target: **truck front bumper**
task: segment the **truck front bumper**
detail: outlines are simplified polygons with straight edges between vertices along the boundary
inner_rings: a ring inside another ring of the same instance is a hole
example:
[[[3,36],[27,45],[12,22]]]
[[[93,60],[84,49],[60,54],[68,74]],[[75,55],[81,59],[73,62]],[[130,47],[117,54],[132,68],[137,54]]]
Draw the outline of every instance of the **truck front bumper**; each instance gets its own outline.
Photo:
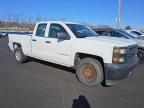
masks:
[[[104,65],[105,71],[105,84],[108,85],[113,85],[121,80],[125,79],[126,78],[131,74],[132,74],[133,70],[137,67],[138,63],[138,61],[137,57],[134,57],[133,59],[128,62],[124,64],[106,64]]]

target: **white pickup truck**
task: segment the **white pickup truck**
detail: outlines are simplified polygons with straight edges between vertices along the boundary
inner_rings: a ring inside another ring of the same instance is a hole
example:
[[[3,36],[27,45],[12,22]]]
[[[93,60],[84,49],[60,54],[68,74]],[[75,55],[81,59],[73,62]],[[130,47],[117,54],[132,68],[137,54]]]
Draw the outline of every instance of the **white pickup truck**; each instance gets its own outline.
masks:
[[[121,80],[125,79],[136,67],[138,63],[137,56],[137,43],[133,41],[124,39],[113,38],[107,37],[99,37],[94,31],[87,27],[81,24],[69,22],[54,21],[42,22],[36,24],[34,31],[32,35],[9,35],[9,44],[8,42],[9,47],[14,54],[16,59],[20,64],[26,61],[28,57],[31,57],[58,64],[74,68],[76,71],[77,78],[86,85],[91,86],[95,86],[103,82],[107,85],[112,85]]]

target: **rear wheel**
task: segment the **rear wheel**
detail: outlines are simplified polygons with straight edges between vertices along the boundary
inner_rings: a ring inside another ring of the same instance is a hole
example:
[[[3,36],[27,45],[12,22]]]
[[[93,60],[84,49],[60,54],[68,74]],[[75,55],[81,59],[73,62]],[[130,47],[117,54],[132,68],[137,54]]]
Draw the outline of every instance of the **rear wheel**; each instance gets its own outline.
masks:
[[[103,81],[103,69],[101,63],[95,59],[91,58],[84,58],[83,60],[82,58],[78,64],[76,71],[78,79],[83,83],[88,86],[95,86],[99,84]]]
[[[19,63],[23,63],[27,60],[27,56],[24,55],[22,50],[19,46],[18,48],[16,48],[14,53],[16,61]]]
[[[144,63],[144,50],[142,49],[138,49],[138,58],[140,63]]]

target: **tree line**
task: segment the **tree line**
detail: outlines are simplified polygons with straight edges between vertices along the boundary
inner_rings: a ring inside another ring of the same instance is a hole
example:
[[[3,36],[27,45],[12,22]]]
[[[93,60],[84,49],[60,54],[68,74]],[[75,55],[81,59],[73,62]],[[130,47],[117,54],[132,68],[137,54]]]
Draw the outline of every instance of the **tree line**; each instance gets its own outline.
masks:
[[[25,17],[27,16],[21,16],[23,15],[19,16],[21,15],[11,14],[6,14],[8,15],[0,16],[0,29],[12,29],[27,30],[33,30],[35,23],[39,21],[44,21],[48,19],[42,17],[39,15],[33,17],[31,16]]]
[[[0,16],[0,29],[8,29],[23,30],[33,30],[36,23],[36,22],[43,21],[55,20],[64,21],[69,21],[69,19],[63,18],[56,19],[54,18],[49,18],[51,19],[44,17],[43,17],[40,15],[32,16],[28,16],[15,14],[7,13],[7,14]],[[107,25],[96,25],[98,26],[85,22],[81,22],[79,23],[83,23],[83,24],[88,26],[93,29],[101,27],[99,28],[106,28],[111,26]]]
[[[8,13],[8,14],[0,16],[0,29],[7,29],[22,30],[33,30],[36,23],[37,22],[41,21],[56,20],[65,21],[69,21],[69,20],[65,18],[55,19],[53,18],[49,19],[45,17],[43,17],[40,15],[32,16],[28,16],[22,15],[12,14]],[[111,26],[107,25],[96,25],[98,26],[88,23],[84,22],[80,22],[83,23],[85,25],[86,25],[93,29],[100,28],[112,28]],[[129,30],[133,28],[131,26],[127,26],[123,29]],[[144,31],[144,28],[142,28],[142,31]]]

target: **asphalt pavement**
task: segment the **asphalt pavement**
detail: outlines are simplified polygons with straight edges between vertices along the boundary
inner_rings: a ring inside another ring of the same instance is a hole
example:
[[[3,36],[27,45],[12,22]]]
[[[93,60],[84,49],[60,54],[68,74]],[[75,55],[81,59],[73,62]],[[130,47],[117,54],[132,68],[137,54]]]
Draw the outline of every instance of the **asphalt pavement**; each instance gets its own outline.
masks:
[[[105,87],[101,86],[93,87],[87,87],[78,81],[75,76],[75,71],[69,68],[54,64],[34,59],[32,59],[27,62],[23,64],[18,64],[15,60],[13,56],[9,51],[7,46],[8,42],[7,38],[0,38],[0,108],[144,108],[144,65],[139,65],[132,76],[123,81],[119,84],[112,87]]]

